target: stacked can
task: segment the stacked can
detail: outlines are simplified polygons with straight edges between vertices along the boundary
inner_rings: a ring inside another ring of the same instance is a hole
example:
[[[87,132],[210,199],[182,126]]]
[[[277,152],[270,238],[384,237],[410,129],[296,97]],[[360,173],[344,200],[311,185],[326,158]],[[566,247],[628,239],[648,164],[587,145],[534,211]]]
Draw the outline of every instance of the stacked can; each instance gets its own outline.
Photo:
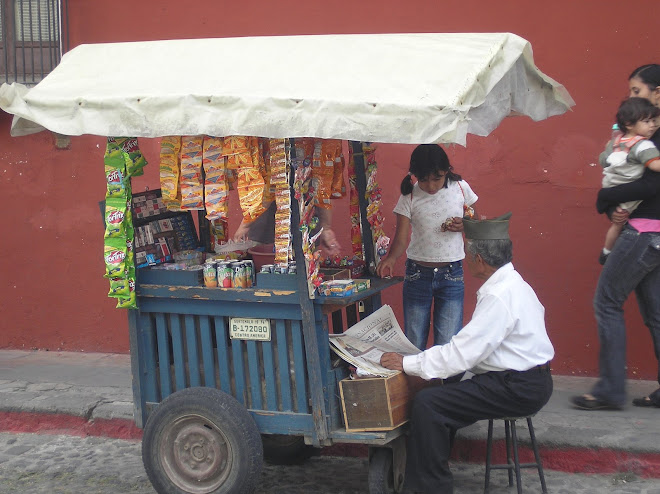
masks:
[[[233,285],[232,281],[233,275],[233,271],[231,267],[229,262],[223,261],[218,263],[217,268],[217,282],[219,287],[227,288],[231,288]]]
[[[247,283],[245,266],[242,261],[231,262],[230,266],[232,270],[232,286],[235,288],[246,288]]]
[[[274,273],[274,265],[272,264],[265,264],[261,266],[261,268],[260,272],[263,273]]]
[[[245,270],[246,287],[251,288],[255,283],[255,275],[254,264],[252,260],[245,260],[241,262],[243,262]]]
[[[209,259],[205,263],[203,267],[203,271],[204,283],[206,287],[218,287],[217,265],[215,261]]]

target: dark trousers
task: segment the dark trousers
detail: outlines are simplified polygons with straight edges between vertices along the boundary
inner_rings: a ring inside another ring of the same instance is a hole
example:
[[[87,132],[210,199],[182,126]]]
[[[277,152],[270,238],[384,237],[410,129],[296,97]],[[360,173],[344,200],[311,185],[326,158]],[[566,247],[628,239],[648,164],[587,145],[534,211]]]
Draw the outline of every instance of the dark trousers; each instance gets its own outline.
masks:
[[[553,388],[551,374],[547,367],[536,367],[527,371],[511,371],[491,372],[475,376],[467,380],[424,389],[416,395],[412,406],[410,434],[408,443],[405,485],[407,490],[433,494],[453,494],[453,479],[448,463],[451,451],[451,441],[455,431],[481,420],[511,416],[524,416],[538,412],[549,400]]]

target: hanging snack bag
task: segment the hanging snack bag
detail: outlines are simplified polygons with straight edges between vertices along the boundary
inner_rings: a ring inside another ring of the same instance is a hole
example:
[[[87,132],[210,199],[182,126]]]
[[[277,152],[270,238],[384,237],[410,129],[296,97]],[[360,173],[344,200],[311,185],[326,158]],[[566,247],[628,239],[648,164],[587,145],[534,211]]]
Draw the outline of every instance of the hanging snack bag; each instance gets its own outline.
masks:
[[[123,238],[108,238],[105,240],[104,251],[104,260],[106,267],[106,272],[104,276],[107,278],[118,278],[123,277],[126,271],[126,257],[127,251],[126,240]]]
[[[224,139],[213,137],[204,137],[203,144],[203,155],[202,160],[204,172],[204,196],[206,213],[206,219],[211,220],[226,219],[228,216],[228,193],[229,191],[227,177],[226,159],[222,154],[222,150]]]
[[[107,186],[106,198],[119,198],[126,197],[126,163],[121,149],[112,138],[108,138],[106,149],[104,156],[105,173]]]
[[[105,234],[105,238],[123,238],[125,243],[126,233],[126,227],[128,223],[127,219],[127,203],[125,198],[110,198],[106,200],[105,215],[105,221],[106,227]]]
[[[187,210],[198,209],[204,209],[203,185],[202,180],[203,136],[182,136],[181,153],[181,166],[180,175],[181,197],[181,209]]]
[[[137,305],[135,287],[135,279],[134,274],[131,278],[129,275],[128,281],[129,293],[128,297],[122,297],[118,298],[118,302],[115,308],[137,309]]]
[[[160,159],[159,174],[160,172],[160,184],[163,201],[169,210],[169,205],[174,201],[178,202],[177,206],[180,207],[180,187],[179,183],[180,169],[180,162],[181,140],[181,136],[166,136],[161,138]]]
[[[114,138],[108,138],[114,140],[121,149],[128,154],[129,160],[127,164],[127,174],[130,176],[140,176],[144,174],[143,168],[147,165],[147,162],[139,149],[138,140],[136,137],[116,137]]]

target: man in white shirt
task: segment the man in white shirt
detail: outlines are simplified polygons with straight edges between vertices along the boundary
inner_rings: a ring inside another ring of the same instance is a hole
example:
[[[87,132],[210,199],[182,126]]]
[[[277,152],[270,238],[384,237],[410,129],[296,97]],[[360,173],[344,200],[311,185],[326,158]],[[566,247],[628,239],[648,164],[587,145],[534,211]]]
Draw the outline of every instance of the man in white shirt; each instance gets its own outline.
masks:
[[[548,401],[553,390],[549,364],[555,353],[545,328],[544,309],[533,290],[512,266],[512,244],[508,234],[510,213],[491,220],[464,220],[466,243],[466,265],[472,275],[485,281],[477,293],[477,303],[472,319],[449,343],[432,347],[416,355],[405,357],[396,353],[385,353],[380,361],[383,366],[427,379],[446,378],[468,370],[475,374],[472,378],[444,385],[425,388],[415,396],[411,414],[405,485],[408,492],[437,493],[453,493],[453,481],[448,462],[451,451],[451,443],[456,430],[481,420],[509,416],[524,416],[538,412]]]

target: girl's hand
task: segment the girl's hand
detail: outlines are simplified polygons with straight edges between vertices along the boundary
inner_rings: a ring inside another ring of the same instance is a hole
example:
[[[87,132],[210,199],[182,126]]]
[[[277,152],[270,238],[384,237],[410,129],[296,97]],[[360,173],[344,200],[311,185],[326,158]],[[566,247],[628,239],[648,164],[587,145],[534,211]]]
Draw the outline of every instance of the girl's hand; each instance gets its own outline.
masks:
[[[396,259],[389,256],[380,262],[376,268],[376,273],[382,278],[387,277],[391,277],[393,273],[393,270]]]
[[[459,217],[453,217],[451,223],[447,224],[447,231],[456,232],[462,232],[463,230],[463,219]]]

